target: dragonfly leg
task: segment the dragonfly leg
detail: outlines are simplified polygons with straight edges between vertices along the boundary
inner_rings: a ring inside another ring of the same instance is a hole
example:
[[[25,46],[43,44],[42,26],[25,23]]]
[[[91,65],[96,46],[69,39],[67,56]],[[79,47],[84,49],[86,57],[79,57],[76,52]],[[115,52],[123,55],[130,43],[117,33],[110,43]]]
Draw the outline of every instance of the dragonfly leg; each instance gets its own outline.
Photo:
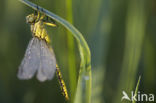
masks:
[[[53,27],[56,27],[56,24],[49,22],[43,22],[43,24]]]

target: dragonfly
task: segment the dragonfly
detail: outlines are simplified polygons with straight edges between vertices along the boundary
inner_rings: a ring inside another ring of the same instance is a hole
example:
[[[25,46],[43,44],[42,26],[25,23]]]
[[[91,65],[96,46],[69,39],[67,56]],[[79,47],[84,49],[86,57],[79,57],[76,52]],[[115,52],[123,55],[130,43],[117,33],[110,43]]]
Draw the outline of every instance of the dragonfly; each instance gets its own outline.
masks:
[[[50,42],[51,42],[47,32],[45,26],[46,25],[53,27],[56,27],[56,24],[51,22],[49,22],[46,20],[45,19],[45,14],[41,15],[41,14],[38,10],[37,14],[33,13],[26,16],[26,22],[31,25],[30,26],[33,38],[30,41],[27,48],[23,59],[19,67],[17,77],[22,80],[26,80],[30,79],[35,75],[40,82],[43,82],[47,80],[51,80],[54,76],[56,72],[61,88],[62,92],[62,93],[65,97],[67,101],[69,99],[65,83],[63,79],[62,80],[62,75],[58,66],[56,62],[56,60],[54,52],[51,46],[50,47]]]

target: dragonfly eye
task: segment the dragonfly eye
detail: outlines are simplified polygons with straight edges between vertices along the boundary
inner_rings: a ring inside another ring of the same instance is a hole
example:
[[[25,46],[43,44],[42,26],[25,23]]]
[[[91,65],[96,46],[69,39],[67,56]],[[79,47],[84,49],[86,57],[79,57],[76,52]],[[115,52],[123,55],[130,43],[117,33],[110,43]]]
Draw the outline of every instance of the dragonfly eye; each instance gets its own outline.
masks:
[[[36,19],[36,16],[33,14],[31,14],[26,17],[26,22],[32,24],[30,23],[34,23]]]

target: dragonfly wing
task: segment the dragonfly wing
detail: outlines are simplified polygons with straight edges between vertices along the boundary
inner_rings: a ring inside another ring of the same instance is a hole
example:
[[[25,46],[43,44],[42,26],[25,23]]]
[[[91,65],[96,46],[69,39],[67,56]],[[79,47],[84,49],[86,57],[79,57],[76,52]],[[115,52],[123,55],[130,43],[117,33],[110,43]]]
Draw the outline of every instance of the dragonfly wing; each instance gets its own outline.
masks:
[[[51,47],[48,45],[47,44],[44,40],[40,40],[40,59],[41,57],[40,69],[38,71],[37,76],[38,80],[40,80],[42,82],[46,80],[51,80],[54,76],[56,69],[56,59],[53,51]]]
[[[40,62],[40,46],[39,39],[35,37],[30,40],[32,41],[30,41],[25,54],[24,59],[23,59],[21,64],[19,68],[18,75],[17,75],[19,79],[28,79],[32,78],[37,70],[38,68],[39,70]]]

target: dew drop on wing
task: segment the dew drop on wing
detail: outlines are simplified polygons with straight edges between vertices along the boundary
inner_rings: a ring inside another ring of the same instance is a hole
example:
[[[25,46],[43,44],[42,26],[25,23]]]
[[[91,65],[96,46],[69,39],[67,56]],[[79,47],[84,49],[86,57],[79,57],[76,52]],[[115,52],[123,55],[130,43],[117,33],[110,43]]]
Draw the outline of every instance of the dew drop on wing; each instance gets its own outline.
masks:
[[[46,80],[51,80],[54,76],[56,69],[56,59],[53,51],[51,47],[48,45],[47,44],[44,40],[40,40],[40,58],[41,60],[40,67],[37,73],[37,79],[42,82]]]
[[[17,75],[19,79],[28,79],[32,78],[37,70],[38,68],[39,70],[40,62],[40,46],[39,39],[36,37],[35,37],[31,39],[28,45],[27,49],[25,53],[25,55],[20,66],[19,67],[18,75]]]

